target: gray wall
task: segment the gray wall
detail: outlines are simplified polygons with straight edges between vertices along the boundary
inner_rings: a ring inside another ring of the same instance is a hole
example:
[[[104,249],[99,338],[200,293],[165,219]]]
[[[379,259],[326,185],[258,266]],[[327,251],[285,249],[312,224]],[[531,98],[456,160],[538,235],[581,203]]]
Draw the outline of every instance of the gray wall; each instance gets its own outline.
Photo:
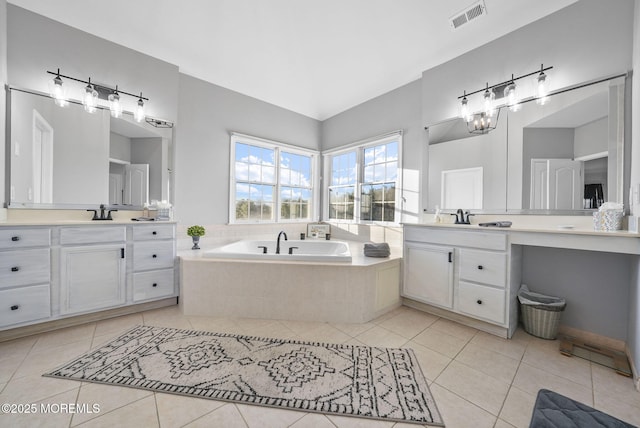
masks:
[[[166,178],[162,173],[167,170],[166,153],[166,141],[159,137],[157,138],[135,138],[131,139],[131,164],[149,164],[149,201],[156,200],[160,201],[166,199],[163,195],[162,188]]]
[[[406,200],[402,215],[402,221],[409,222],[419,220],[421,209],[419,196],[423,188],[423,181],[422,172],[424,167],[426,152],[426,133],[421,121],[421,80],[417,80],[359,105],[326,120],[322,124],[322,150],[328,150],[371,137],[400,129],[404,130],[403,139],[403,195]]]
[[[603,118],[575,128],[574,151],[574,157],[580,157],[608,151],[608,118]]]
[[[118,133],[110,132],[109,157],[118,160],[130,162],[131,160],[131,139]]]
[[[228,220],[229,187],[230,131],[238,132],[310,149],[319,149],[320,135],[320,123],[316,120],[180,73],[179,124],[176,129],[175,176],[175,216],[182,224],[226,224]]]
[[[627,340],[629,329],[629,312],[619,309],[627,307],[630,294],[631,272],[631,260],[636,256],[586,251],[524,246],[523,251],[523,283],[528,285],[530,290],[544,294],[565,298],[568,304],[562,315],[561,324],[613,338]]]
[[[4,172],[5,158],[5,143],[6,127],[5,123],[6,115],[6,97],[5,86],[7,82],[7,57],[6,53],[7,47],[7,5],[6,0],[0,0],[0,165]],[[9,198],[5,198],[5,190],[6,182],[4,173],[0,173],[0,201],[5,201]],[[3,208],[0,205],[0,210]]]

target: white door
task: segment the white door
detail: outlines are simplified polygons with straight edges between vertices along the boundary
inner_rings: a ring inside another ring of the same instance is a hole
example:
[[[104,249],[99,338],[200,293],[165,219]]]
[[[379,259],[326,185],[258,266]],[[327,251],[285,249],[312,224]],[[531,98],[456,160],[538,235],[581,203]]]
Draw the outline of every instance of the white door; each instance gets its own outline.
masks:
[[[78,247],[64,247],[60,249],[61,299],[61,313],[66,314],[76,313],[117,306],[125,304],[125,248],[124,244],[100,245],[93,245]]]
[[[584,162],[568,159],[531,159],[531,186],[530,205],[531,209],[574,210],[583,208],[583,190],[584,186],[583,169]]]
[[[123,175],[115,173],[109,173],[109,205],[119,204],[123,204],[124,197],[123,180]]]
[[[125,199],[124,203],[136,206],[142,206],[146,203],[148,203],[149,185],[149,164],[131,164],[129,165],[125,165]]]
[[[441,176],[441,198],[440,207],[443,209],[482,209],[483,205],[483,167],[470,168],[442,171]]]
[[[404,269],[403,296],[412,299],[450,309],[453,309],[453,265],[454,249],[450,247],[437,246],[407,242],[405,246],[404,257]]]

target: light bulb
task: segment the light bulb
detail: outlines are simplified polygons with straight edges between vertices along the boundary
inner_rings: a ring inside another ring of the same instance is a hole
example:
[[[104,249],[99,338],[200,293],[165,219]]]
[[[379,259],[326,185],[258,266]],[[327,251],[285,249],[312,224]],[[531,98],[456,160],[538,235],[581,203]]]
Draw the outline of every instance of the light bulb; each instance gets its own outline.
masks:
[[[467,99],[465,94],[461,102],[461,108],[460,112],[461,116],[466,122],[470,122],[472,119],[471,117]]]
[[[119,118],[122,114],[122,106],[120,102],[120,98],[116,85],[116,90],[111,94],[110,94],[108,98],[110,106],[111,115],[115,118]]]
[[[134,118],[136,122],[141,122],[144,120],[145,116],[144,106],[144,102],[142,98],[142,93],[140,93],[140,97],[137,103],[137,105],[136,109],[134,113]]]
[[[495,112],[495,106],[494,108],[495,100],[495,94],[492,88],[491,89],[488,87],[488,83],[487,82],[487,87],[484,93],[484,110],[485,114],[489,117],[493,116]]]
[[[63,85],[63,82],[60,75],[59,68],[58,72],[54,79],[49,82],[50,93],[54,100],[55,104],[61,107],[65,107],[68,103],[66,96],[66,89]]]
[[[96,112],[97,108],[98,93],[95,89],[91,83],[89,77],[88,85],[85,87],[82,99],[82,101],[84,108],[88,113],[92,113]]]
[[[517,94],[517,87],[513,79],[513,74],[512,76],[512,80],[507,86],[504,91],[504,94],[507,99],[507,103],[510,110],[514,112],[520,109],[519,100]]]
[[[541,70],[541,71],[536,80],[536,103],[540,105],[544,105],[548,100],[548,92],[549,84],[547,75]]]

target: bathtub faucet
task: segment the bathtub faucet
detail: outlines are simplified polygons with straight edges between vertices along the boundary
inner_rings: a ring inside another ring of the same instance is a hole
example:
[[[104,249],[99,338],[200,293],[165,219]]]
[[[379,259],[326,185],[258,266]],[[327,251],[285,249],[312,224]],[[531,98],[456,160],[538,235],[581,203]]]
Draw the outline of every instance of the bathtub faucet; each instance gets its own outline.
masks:
[[[286,233],[284,231],[280,231],[277,238],[276,254],[280,254],[280,240],[282,235],[284,235],[284,239],[285,241],[288,240]]]

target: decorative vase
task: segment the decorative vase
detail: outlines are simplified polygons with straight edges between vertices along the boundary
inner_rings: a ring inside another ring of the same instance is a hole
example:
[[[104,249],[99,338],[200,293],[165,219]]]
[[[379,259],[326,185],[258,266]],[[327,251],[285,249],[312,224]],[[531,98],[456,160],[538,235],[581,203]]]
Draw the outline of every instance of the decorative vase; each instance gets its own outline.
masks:
[[[192,236],[193,246],[192,245],[192,250],[196,250],[200,249],[199,245],[199,241],[200,237],[198,236]]]

